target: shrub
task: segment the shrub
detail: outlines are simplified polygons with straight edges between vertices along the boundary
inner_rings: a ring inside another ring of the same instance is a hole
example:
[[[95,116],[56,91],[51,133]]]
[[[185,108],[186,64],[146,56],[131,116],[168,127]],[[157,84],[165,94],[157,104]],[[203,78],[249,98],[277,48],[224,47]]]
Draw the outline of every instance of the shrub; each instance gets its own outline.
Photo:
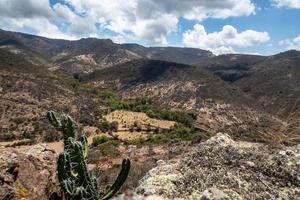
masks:
[[[67,75],[63,75],[62,77],[67,84],[76,89],[79,87],[79,80],[75,78],[73,77],[75,76]]]
[[[172,111],[171,109],[167,108],[162,108],[161,106],[154,104],[150,99],[140,98],[142,99],[126,100],[122,100],[115,92],[111,91],[94,91],[93,93],[107,105],[111,110],[115,110],[120,109],[138,112],[142,112],[146,113],[149,117],[153,118],[169,120],[175,121],[184,125],[188,127],[192,127],[193,123],[196,118],[196,115],[194,114],[181,111]]]
[[[136,128],[136,126],[137,128],[139,123],[136,121],[134,121],[133,126],[134,127]]]
[[[117,121],[113,121],[110,125],[110,130],[115,131],[113,132],[117,132],[118,131],[118,127],[119,125]]]
[[[107,120],[103,120],[99,125],[99,129],[103,132],[104,132],[104,133],[109,131],[111,127],[109,122]]]
[[[151,125],[148,123],[146,127],[146,132],[151,132],[152,130]]]
[[[110,140],[109,139],[107,136],[103,135],[101,136],[97,136],[93,137],[92,144],[92,146],[99,146],[97,145],[102,144]]]
[[[117,121],[109,122],[105,119],[99,124],[99,128],[102,132],[106,133],[107,132],[112,132],[112,131],[116,132],[118,131],[118,127],[119,125]]]

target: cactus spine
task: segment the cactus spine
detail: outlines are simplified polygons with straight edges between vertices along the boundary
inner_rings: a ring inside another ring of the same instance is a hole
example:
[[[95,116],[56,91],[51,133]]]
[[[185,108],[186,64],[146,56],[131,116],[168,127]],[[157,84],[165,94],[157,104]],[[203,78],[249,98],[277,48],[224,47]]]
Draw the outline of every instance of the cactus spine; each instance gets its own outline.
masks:
[[[59,156],[57,162],[57,170],[59,182],[67,200],[106,200],[110,198],[116,194],[125,181],[128,175],[130,168],[130,159],[124,159],[122,163],[122,168],[116,180],[103,195],[100,195],[99,191],[98,191],[96,178],[88,171],[85,160],[87,156],[88,146],[87,139],[84,135],[78,138],[76,133],[77,125],[75,121],[69,116],[64,114],[57,118],[52,110],[47,113],[47,117],[51,124],[59,131],[63,132],[64,146],[64,151]]]

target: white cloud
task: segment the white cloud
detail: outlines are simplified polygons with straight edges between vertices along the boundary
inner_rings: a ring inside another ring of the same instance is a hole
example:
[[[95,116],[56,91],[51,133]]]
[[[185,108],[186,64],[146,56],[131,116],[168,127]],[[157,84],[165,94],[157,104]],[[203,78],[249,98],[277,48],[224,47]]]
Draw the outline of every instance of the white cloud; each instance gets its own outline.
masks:
[[[121,44],[126,42],[126,40],[122,35],[119,35],[111,37],[112,41],[116,43]]]
[[[151,41],[151,44],[161,44],[165,45],[167,44],[167,40],[166,36],[173,31],[176,31],[178,20],[177,18],[171,15],[161,15],[159,20],[148,19],[146,20],[139,20],[132,28],[133,33],[139,38],[144,39],[147,41]]]
[[[273,0],[273,4],[274,2],[275,6],[280,7],[284,7],[293,8],[300,9],[300,0]]]
[[[52,14],[50,6],[48,0],[37,0],[39,1],[31,0],[21,0],[23,1],[17,0],[1,0],[0,3],[0,17],[15,18],[25,18],[46,17],[52,17]]]
[[[94,20],[88,16],[81,16],[75,13],[66,5],[58,3],[51,7],[49,1],[50,0],[41,0],[37,1],[33,0],[24,0],[20,1],[16,0],[2,0],[0,3],[0,21],[1,27],[10,30],[17,31],[21,29],[28,28],[35,30],[36,34],[43,36],[52,38],[71,39],[75,39],[97,33],[97,29]]]
[[[213,49],[209,49],[216,55],[227,54],[237,53],[236,52],[231,46],[219,46],[221,47],[217,47]]]
[[[55,38],[73,40],[78,39],[78,37],[63,33],[63,32],[58,29],[58,27],[48,21],[47,19],[43,18],[35,18],[33,19],[2,19],[1,23],[0,24],[3,28],[11,30],[18,30],[25,27],[30,27],[30,28],[35,30],[37,35],[45,37],[52,38],[57,39]]]
[[[234,53],[233,46],[239,47],[243,48],[252,46],[256,44],[267,42],[270,38],[267,32],[260,32],[252,30],[247,30],[239,33],[235,27],[229,25],[225,25],[220,32],[207,33],[203,25],[199,24],[195,24],[192,30],[187,30],[183,35],[183,44],[187,46],[205,49],[209,50],[218,55],[219,54]]]
[[[286,39],[279,42],[279,45],[284,46],[286,46],[286,50],[292,50],[290,49],[299,50],[300,52],[300,35],[298,35],[298,36],[292,39]]]
[[[22,21],[22,24],[34,29],[40,34],[55,37],[60,36],[73,38],[94,35],[98,35],[106,29],[127,40],[142,41],[149,44],[168,44],[167,38],[170,34],[177,31],[178,27],[179,18],[184,18],[188,20],[195,20],[199,22],[208,18],[224,19],[229,17],[240,16],[247,16],[255,13],[255,5],[249,0],[224,0],[220,1],[204,0],[188,0],[184,1],[180,0],[116,0],[62,0],[62,2],[51,6],[48,0],[0,0],[0,24],[7,22],[16,22],[17,19]],[[31,26],[28,21],[32,21],[34,25],[41,20],[45,21],[45,25],[40,27],[36,26]],[[10,27],[16,26],[11,23]],[[41,29],[47,26],[45,30]]]
[[[75,8],[76,12],[86,14],[96,22],[101,22],[100,26],[121,35],[126,39],[141,40],[149,44],[167,44],[167,36],[172,32],[177,31],[179,18],[182,17],[191,20],[203,20],[207,18],[219,18],[223,19],[234,16],[240,16],[253,14],[255,11],[255,5],[249,0],[224,0],[220,1],[202,0],[191,0],[187,1],[177,0],[165,0],[161,1],[153,0],[127,0],[125,4],[123,0],[100,0],[65,0],[65,2]]]
[[[253,3],[249,0],[224,0],[220,1],[204,0],[190,0],[186,1],[178,0],[165,0],[161,1],[153,0],[138,0],[138,10],[142,16],[147,18],[152,17],[156,15],[156,13],[166,13],[187,18],[185,19],[202,20],[208,18],[220,18],[222,19],[234,16],[240,16],[253,14],[255,11],[255,7]]]

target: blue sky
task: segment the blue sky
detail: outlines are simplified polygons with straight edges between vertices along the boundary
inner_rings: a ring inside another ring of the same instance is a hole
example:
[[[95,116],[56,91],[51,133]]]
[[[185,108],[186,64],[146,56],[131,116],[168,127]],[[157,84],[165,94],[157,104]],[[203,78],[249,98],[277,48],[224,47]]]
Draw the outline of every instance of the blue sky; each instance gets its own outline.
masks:
[[[0,0],[0,28],[7,30],[24,32],[52,38],[58,38],[75,40],[84,37],[110,38],[117,43],[133,42],[148,46],[169,46],[192,47],[210,50],[215,54],[234,53],[249,53],[267,55],[275,54],[290,49],[300,50],[300,0],[112,0],[38,0]]]

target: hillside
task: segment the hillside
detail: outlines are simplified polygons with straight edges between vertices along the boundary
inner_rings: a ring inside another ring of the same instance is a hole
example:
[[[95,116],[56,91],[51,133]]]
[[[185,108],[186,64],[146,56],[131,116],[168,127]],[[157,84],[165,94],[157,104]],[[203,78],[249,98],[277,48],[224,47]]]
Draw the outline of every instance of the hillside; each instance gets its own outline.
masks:
[[[34,74],[40,72],[35,80],[29,80],[42,87],[43,85],[38,82],[41,76],[40,81],[54,78],[57,82],[51,80],[47,82],[49,88],[56,88],[60,87],[68,92],[59,93],[61,98],[75,95],[73,101],[79,97],[92,101],[88,94],[80,93],[70,85],[78,84],[79,79],[84,79],[84,83],[100,88],[117,90],[120,95],[125,98],[152,98],[156,103],[173,108],[195,113],[198,117],[195,126],[202,130],[215,132],[220,131],[227,131],[236,134],[237,136],[261,133],[257,138],[262,138],[277,132],[292,133],[297,132],[298,128],[294,128],[298,122],[298,90],[299,80],[297,68],[299,61],[296,53],[289,52],[269,57],[233,54],[217,56],[213,56],[210,52],[191,48],[155,47],[145,47],[135,44],[128,44],[118,45],[109,40],[90,38],[73,41],[50,39],[31,35],[0,30],[0,48],[2,52],[2,77],[6,76],[11,79],[4,78],[7,85],[21,78],[21,85],[26,73]],[[10,70],[19,72],[21,77],[15,78],[8,70],[8,65]],[[74,82],[74,77],[64,73],[66,72],[73,74],[80,78]],[[268,84],[264,83],[265,78],[264,74],[269,75]],[[27,86],[28,91],[33,92],[32,86]],[[50,97],[52,89],[50,89],[46,95]],[[293,121],[289,125],[283,121]],[[26,88],[26,83],[23,87],[19,92]],[[285,66],[280,70],[277,66]],[[8,92],[3,90],[4,95]],[[194,64],[194,67],[187,64]],[[147,59],[154,58],[159,60]],[[65,84],[69,84],[66,88]]]
[[[243,54],[224,54],[226,55],[221,55],[210,58],[208,58],[201,60],[201,62],[195,64],[195,65],[208,70],[209,71],[218,76],[225,81],[229,82],[231,83],[240,79],[246,76],[248,76],[248,74],[251,69],[252,65],[254,65],[263,61],[268,58],[265,56],[249,55]]]
[[[299,125],[300,119],[300,51],[288,51],[269,57],[264,61],[252,66],[247,77],[245,77],[235,82],[235,85],[241,88],[242,90],[256,99],[270,112],[279,116],[289,122],[289,126],[286,128],[292,131],[298,138],[300,129]]]
[[[88,73],[93,71],[129,61],[134,59],[145,58],[188,64],[195,64],[200,62],[204,59],[209,58],[214,56],[211,52],[204,50],[193,48],[165,47],[146,47],[136,44],[121,44],[121,45],[114,43],[109,39],[103,39],[89,38],[72,41],[57,39],[52,39],[26,34],[14,32],[6,31],[0,29],[0,48],[4,48],[16,53],[26,55],[27,59],[33,63],[47,65],[50,69],[55,70],[60,69],[67,72],[74,73]]]
[[[134,59],[141,57],[127,50],[121,48],[110,40],[108,39],[99,39],[91,38],[72,41],[54,39],[50,39],[42,37],[26,34],[0,30],[0,48],[5,48],[17,54],[21,54],[26,55],[27,59],[31,61],[33,60],[38,64],[46,65],[53,70],[58,69],[72,73],[85,73],[93,71],[93,70],[107,67]]]
[[[204,59],[214,57],[214,56],[211,52],[204,50],[193,48],[168,47],[146,47],[136,44],[121,44],[121,47],[137,54],[145,58],[156,60],[160,60],[165,61],[181,63],[186,64],[194,64],[198,63]]]
[[[95,121],[95,115],[98,111],[95,107],[95,103],[89,96],[78,93],[72,85],[73,79],[66,75],[49,72],[46,67],[34,65],[18,54],[17,55],[6,50],[0,49],[0,102],[1,106],[0,129],[0,141],[20,139],[48,140],[49,141],[57,140],[60,136],[50,127],[44,115],[49,110],[54,110],[60,112],[66,112],[70,113],[80,122],[85,125],[92,125]]]
[[[209,52],[197,49],[162,47],[148,48],[133,44],[118,45],[109,40],[103,40],[91,38],[74,41],[57,40],[0,30],[0,172],[0,199],[63,199],[55,172],[58,153],[63,151],[62,135],[50,125],[45,116],[46,111],[53,110],[59,113],[67,113],[78,122],[78,134],[86,134],[89,147],[89,154],[86,161],[88,169],[96,176],[100,191],[104,191],[117,175],[123,158],[128,157],[132,164],[128,178],[117,199],[134,198],[138,199],[195,198],[221,197],[225,199],[257,199],[261,197],[268,199],[275,198],[290,199],[299,196],[299,148],[300,114],[299,95],[300,75],[299,68],[300,56],[298,51],[290,51],[267,57],[251,55],[240,55],[234,54],[214,56]],[[32,174],[32,170],[37,171],[37,176]]]
[[[185,110],[197,114],[197,120],[194,125],[199,129],[211,132],[224,131],[230,132],[237,137],[255,140],[264,140],[273,134],[275,136],[282,124],[281,121],[263,111],[260,106],[256,104],[254,100],[246,95],[238,88],[228,84],[216,76],[209,74],[209,72],[198,67],[187,65],[162,61],[141,59],[108,68],[103,70],[97,71],[83,77],[84,82],[98,88],[105,89],[115,89],[124,99],[139,98],[143,98],[150,99],[159,104],[167,106],[173,109]]]

